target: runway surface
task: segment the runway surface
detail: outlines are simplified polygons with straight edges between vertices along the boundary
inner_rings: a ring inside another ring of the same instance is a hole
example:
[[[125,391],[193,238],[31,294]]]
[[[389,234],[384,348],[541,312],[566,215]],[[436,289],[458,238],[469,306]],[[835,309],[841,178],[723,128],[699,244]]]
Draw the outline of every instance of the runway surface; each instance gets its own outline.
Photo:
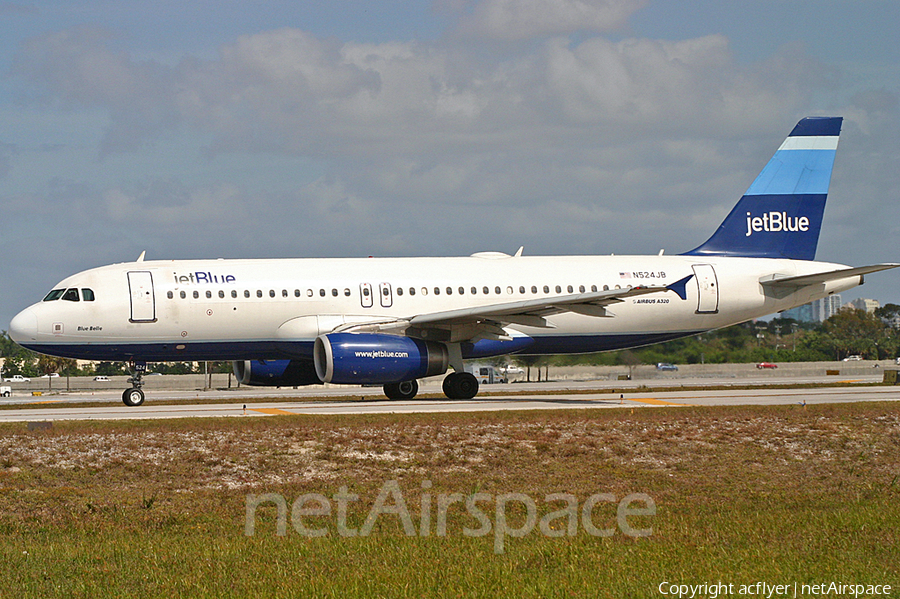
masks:
[[[569,385],[555,393],[537,394],[533,390],[513,389],[527,393],[519,395],[483,395],[467,401],[442,398],[419,398],[403,401],[384,400],[377,389],[368,389],[355,400],[339,399],[301,397],[297,390],[292,390],[294,399],[278,398],[272,401],[250,401],[231,395],[221,403],[185,403],[166,405],[155,403],[152,395],[142,406],[130,408],[110,400],[110,406],[88,407],[77,405],[92,397],[46,399],[26,404],[19,402],[17,409],[0,410],[0,422],[76,420],[151,419],[197,417],[251,417],[289,415],[455,412],[468,412],[514,410],[657,407],[679,408],[693,406],[740,405],[807,405],[867,401],[900,401],[900,387],[870,386],[827,388],[800,388],[782,389],[763,386],[751,389],[690,389],[674,391],[652,390],[620,393],[609,389],[590,389],[587,382],[574,389]],[[187,399],[193,397],[195,393],[183,392]],[[211,395],[198,393],[207,400]]]

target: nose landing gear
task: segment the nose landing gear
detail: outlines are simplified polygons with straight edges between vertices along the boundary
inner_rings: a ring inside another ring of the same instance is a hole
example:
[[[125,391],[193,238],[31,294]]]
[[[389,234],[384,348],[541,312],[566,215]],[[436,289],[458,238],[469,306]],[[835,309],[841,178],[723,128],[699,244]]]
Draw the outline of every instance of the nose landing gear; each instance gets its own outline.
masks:
[[[122,395],[123,402],[126,406],[133,407],[139,406],[143,403],[145,398],[144,393],[141,388],[143,384],[142,378],[143,374],[146,370],[146,363],[142,362],[128,362],[128,368],[132,375],[127,381],[132,384],[132,388],[125,390]]]

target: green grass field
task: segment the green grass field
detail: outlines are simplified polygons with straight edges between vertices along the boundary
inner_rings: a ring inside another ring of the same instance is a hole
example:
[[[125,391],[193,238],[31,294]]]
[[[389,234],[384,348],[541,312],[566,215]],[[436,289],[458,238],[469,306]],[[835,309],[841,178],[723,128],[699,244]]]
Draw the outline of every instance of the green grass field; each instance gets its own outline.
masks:
[[[900,591],[900,417],[893,403],[810,406],[595,410],[477,414],[241,418],[164,421],[55,423],[49,431],[28,431],[25,424],[0,425],[0,597],[660,597],[659,584],[731,583],[736,594],[742,584],[844,583],[893,585],[893,596]],[[626,516],[626,527],[653,530],[648,537],[629,536],[618,523],[617,502],[631,493],[643,493],[655,502],[655,514]],[[338,523],[359,532],[382,491],[389,487],[400,493],[414,534],[406,534],[395,495],[389,495],[367,536],[341,536]],[[285,536],[279,536],[275,503],[261,504],[254,513],[254,535],[245,534],[248,494],[283,497],[287,510]],[[309,515],[323,505],[316,500],[297,502],[301,525],[327,534],[316,538],[298,532],[291,517],[292,504],[305,493],[325,497],[332,503],[326,515]],[[581,510],[589,497],[603,493],[586,521],[612,536],[590,535]],[[527,502],[500,498],[514,493],[534,503],[537,523],[528,531]],[[545,499],[552,494],[568,494],[578,503],[570,519],[566,501]],[[345,520],[335,497],[343,491],[360,497],[346,503]],[[497,534],[500,515],[518,536]],[[489,527],[483,537],[464,533]]]

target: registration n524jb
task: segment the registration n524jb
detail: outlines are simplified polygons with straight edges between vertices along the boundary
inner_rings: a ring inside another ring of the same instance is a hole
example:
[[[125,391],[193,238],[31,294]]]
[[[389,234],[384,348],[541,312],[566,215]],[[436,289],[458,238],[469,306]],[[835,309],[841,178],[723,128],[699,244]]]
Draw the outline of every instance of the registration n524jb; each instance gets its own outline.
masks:
[[[535,257],[487,252],[466,257],[156,261],[139,260],[86,270],[62,280],[43,299],[19,313],[10,324],[10,336],[21,345],[41,353],[81,359],[129,362],[134,372],[122,400],[131,407],[144,402],[143,376],[147,362],[229,360],[243,384],[289,386],[328,383],[381,385],[389,399],[414,398],[418,389],[417,379],[448,373],[442,387],[449,399],[472,399],[479,389],[475,377],[464,369],[464,360],[509,354],[532,355],[593,352],[641,346],[696,334],[798,306],[859,285],[866,274],[898,266],[892,263],[853,267],[814,261],[842,121],[841,117],[809,117],[800,121],[710,239],[684,255]]]

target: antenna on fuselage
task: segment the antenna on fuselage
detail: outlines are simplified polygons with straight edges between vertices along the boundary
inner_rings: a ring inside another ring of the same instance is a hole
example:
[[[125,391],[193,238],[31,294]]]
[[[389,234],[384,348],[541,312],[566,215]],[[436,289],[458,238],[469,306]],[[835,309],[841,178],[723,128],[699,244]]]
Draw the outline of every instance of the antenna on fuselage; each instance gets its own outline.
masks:
[[[146,251],[142,251],[142,252],[138,258],[137,258],[136,262],[141,263],[139,262],[143,262],[145,257]]]

